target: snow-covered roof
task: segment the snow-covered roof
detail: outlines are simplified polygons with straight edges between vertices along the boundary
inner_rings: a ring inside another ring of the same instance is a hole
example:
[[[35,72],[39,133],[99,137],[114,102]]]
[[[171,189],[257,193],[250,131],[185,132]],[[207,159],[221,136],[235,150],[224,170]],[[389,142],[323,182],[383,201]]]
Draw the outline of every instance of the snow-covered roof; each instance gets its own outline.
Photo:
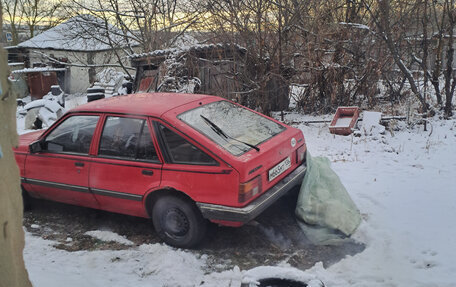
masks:
[[[75,51],[100,51],[112,49],[108,42],[110,38],[114,46],[122,46],[125,41],[122,35],[122,31],[109,23],[106,29],[105,21],[97,17],[90,15],[81,15],[72,18],[67,21],[41,33],[34,37],[17,45],[17,47],[41,49],[49,49]]]
[[[18,48],[18,46],[7,46],[2,48],[6,49],[4,50],[14,49]]]
[[[33,68],[28,68],[12,71],[12,73],[17,74],[24,73],[41,72],[46,72],[61,71],[65,71],[66,69],[67,68],[62,68],[44,67],[37,67]]]
[[[161,50],[157,50],[150,52],[146,53],[134,54],[130,55],[130,58],[134,59],[146,57],[162,56],[167,55],[173,53],[180,53],[198,51],[205,51],[217,48],[233,48],[243,52],[247,49],[237,44],[216,43],[218,44],[197,44],[189,46],[184,46],[176,48],[170,48]]]

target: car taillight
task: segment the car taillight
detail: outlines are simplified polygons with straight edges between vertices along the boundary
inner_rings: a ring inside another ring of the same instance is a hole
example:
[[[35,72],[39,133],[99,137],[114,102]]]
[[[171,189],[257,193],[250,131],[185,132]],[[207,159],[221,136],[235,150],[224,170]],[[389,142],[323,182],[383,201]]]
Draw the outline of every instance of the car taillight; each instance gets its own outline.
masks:
[[[301,163],[302,163],[306,156],[306,147],[307,146],[303,145],[297,149],[296,152],[296,160],[298,164]]]
[[[240,184],[239,189],[239,193],[238,200],[240,203],[244,202],[248,200],[254,196],[259,193],[261,193],[262,186],[261,185],[261,176],[258,176],[253,179],[247,182],[243,183]]]

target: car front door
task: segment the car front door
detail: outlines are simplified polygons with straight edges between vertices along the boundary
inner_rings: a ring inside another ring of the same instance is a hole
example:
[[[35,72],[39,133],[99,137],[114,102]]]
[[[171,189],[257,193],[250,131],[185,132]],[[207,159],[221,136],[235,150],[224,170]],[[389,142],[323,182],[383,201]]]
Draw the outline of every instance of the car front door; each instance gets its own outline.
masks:
[[[25,167],[25,181],[31,189],[30,192],[42,198],[72,204],[90,207],[98,207],[94,197],[90,192],[88,183],[90,164],[90,157],[89,155],[92,139],[98,123],[100,116],[91,114],[74,114],[68,116],[61,121],[46,134],[43,141],[43,150],[37,153],[32,153],[27,156]]]
[[[153,130],[145,117],[139,117],[115,115],[106,115],[105,120],[97,148],[97,154],[92,163],[90,175],[90,187],[98,201],[101,209],[114,212],[146,217],[148,216],[143,205],[143,198],[147,191],[160,186],[162,162],[157,152],[155,143]]]

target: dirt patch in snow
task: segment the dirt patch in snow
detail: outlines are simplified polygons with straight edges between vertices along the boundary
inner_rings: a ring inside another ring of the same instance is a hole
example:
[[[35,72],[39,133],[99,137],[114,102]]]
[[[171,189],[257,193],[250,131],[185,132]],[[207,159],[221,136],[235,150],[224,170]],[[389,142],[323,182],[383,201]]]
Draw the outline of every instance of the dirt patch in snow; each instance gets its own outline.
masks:
[[[364,250],[364,246],[357,243],[349,243],[339,246],[320,246],[312,245],[305,237],[294,220],[294,210],[296,199],[296,194],[284,197],[258,217],[256,221],[239,228],[220,227],[215,225],[210,225],[206,238],[199,248],[193,252],[200,254],[207,254],[210,271],[222,271],[237,265],[242,269],[248,269],[261,265],[274,265],[282,263],[286,263],[301,269],[310,268],[316,263],[321,261],[326,267],[349,255],[353,255]],[[33,200],[33,209],[24,213],[24,226],[28,231],[36,236],[57,241],[55,248],[71,251],[88,250],[115,250],[128,249],[143,244],[157,243],[161,242],[154,230],[150,220],[85,208],[41,200]],[[118,234],[133,242],[133,246],[125,245],[118,242],[109,242],[100,240],[84,233],[94,230],[109,231]]]

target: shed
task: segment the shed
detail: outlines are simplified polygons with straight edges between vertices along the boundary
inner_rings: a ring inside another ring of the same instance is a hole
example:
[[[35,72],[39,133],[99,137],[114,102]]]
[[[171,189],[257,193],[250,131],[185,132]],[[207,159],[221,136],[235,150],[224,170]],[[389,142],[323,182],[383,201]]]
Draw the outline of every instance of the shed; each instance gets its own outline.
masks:
[[[245,87],[242,82],[235,76],[243,71],[246,54],[246,49],[238,45],[232,44],[200,44],[162,50],[158,50],[147,53],[130,55],[132,66],[136,68],[136,75],[133,89],[138,92],[162,91],[185,92],[195,92],[220,96],[227,98],[235,98],[237,94],[241,93]],[[191,85],[190,89],[184,90],[183,86],[187,88]]]
[[[85,92],[88,87],[94,82],[96,73],[103,69],[103,65],[110,64],[118,64],[118,61],[114,54],[115,50],[122,54],[122,58],[126,58],[126,55],[121,48],[126,45],[121,30],[114,26],[110,25],[106,26],[105,21],[92,15],[81,15],[72,18],[67,21],[41,33],[32,38],[13,47],[8,47],[9,59],[14,62],[23,61],[26,68],[45,65],[55,68],[66,68],[65,76],[67,80],[62,88],[65,92],[70,93]]]
[[[25,74],[26,76],[27,82],[32,100],[41,99],[45,95],[51,90],[51,86],[58,84],[61,86],[64,86],[64,82],[58,81],[59,76],[64,74],[66,72],[66,68],[39,67],[33,68],[27,68],[19,70],[16,70],[11,73],[14,75]]]

